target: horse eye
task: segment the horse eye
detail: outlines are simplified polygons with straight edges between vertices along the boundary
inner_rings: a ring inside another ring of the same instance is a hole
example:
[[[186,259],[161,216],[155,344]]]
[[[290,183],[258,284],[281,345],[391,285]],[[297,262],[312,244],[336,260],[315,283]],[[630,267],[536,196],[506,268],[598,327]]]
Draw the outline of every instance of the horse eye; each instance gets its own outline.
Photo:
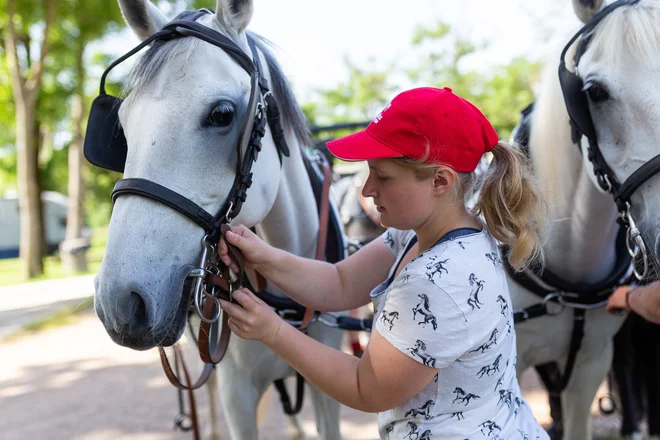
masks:
[[[602,84],[596,83],[587,84],[588,88],[586,90],[588,94],[591,101],[596,103],[605,101],[609,99],[609,94],[606,88]]]
[[[234,114],[234,110],[233,106],[226,102],[220,104],[214,108],[208,117],[207,121],[208,125],[218,127],[227,127],[232,123]]]

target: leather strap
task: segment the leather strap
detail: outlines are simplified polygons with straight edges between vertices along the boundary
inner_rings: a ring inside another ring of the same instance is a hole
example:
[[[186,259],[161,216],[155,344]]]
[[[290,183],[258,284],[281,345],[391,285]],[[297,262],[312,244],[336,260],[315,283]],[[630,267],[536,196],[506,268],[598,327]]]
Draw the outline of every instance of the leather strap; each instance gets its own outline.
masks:
[[[315,259],[320,261],[324,259],[326,250],[327,239],[329,219],[329,193],[331,181],[331,170],[328,161],[321,161],[324,177],[321,199],[319,219],[319,232]],[[310,324],[316,312],[310,308],[306,308],[305,313],[300,328],[302,330],[306,328]]]
[[[190,386],[191,382],[189,373],[182,354],[179,348],[176,344],[174,348],[176,354],[175,358],[175,362],[179,363],[180,361],[188,389],[189,399],[191,414],[191,420],[193,435],[193,440],[200,440],[200,433],[195,401],[193,389]],[[177,369],[178,371],[178,364]]]
[[[207,364],[217,364],[223,359],[228,347],[231,334],[228,324],[228,313],[222,313],[221,324],[220,326],[217,321],[212,324],[202,321],[200,326],[198,343],[200,356],[201,360]],[[216,303],[212,300],[207,300],[204,305],[203,313],[206,317],[212,316],[215,311]],[[220,327],[220,331],[219,340],[217,335],[218,327]]]
[[[204,368],[197,381],[193,385],[180,383],[181,382],[174,372],[170,364],[163,347],[158,346],[162,366],[165,373],[171,384],[180,389],[185,390],[194,390],[199,388],[205,384],[213,371],[214,365],[210,364],[205,364]]]
[[[304,388],[305,378],[299,373],[297,373],[296,388],[296,403],[294,408],[291,404],[291,401],[283,379],[279,379],[274,381],[275,386],[280,395],[280,399],[284,412],[289,416],[297,415],[301,410],[304,398]]]

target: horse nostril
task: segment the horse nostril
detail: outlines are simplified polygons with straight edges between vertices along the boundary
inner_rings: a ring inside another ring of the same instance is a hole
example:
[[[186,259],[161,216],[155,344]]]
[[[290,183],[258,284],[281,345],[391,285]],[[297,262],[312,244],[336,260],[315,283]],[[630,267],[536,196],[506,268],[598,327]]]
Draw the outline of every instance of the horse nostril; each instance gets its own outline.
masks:
[[[139,293],[132,291],[129,297],[129,301],[131,304],[130,310],[133,312],[129,314],[128,326],[130,334],[135,335],[144,333],[150,330],[151,326],[147,312],[147,309],[145,301]]]

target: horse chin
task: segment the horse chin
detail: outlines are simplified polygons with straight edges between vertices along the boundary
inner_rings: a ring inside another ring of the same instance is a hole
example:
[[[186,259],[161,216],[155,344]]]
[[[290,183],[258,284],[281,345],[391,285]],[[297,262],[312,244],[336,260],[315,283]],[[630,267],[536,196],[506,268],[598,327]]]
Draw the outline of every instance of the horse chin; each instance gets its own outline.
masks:
[[[163,328],[162,335],[154,335],[154,339],[159,342],[155,345],[166,347],[174,345],[183,335],[187,321],[188,316],[193,284],[189,278],[186,278],[181,288],[182,292],[179,304],[173,316],[170,324]]]
[[[174,315],[172,323],[167,328],[164,336],[157,345],[167,347],[174,345],[182,336],[184,332],[189,312],[190,297],[192,289],[192,283],[189,279],[184,284],[179,307]]]

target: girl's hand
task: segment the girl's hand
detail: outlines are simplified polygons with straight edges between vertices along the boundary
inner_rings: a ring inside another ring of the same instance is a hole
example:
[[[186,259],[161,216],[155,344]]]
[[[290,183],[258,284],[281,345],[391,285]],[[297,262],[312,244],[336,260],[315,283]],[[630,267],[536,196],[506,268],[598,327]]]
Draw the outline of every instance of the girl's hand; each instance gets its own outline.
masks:
[[[624,310],[629,310],[626,299],[628,292],[631,288],[631,286],[624,285],[617,288],[613,294],[610,297],[606,306],[606,310],[610,313],[616,313],[620,312]]]
[[[232,232],[227,232],[226,238],[230,245],[237,247],[242,252],[244,259],[246,268],[256,269],[261,265],[267,264],[270,258],[275,249],[266,243],[249,229],[243,225],[232,227]],[[218,253],[220,258],[223,263],[231,268],[234,272],[238,273],[239,269],[234,261],[230,258],[227,245],[221,237],[218,247]]]
[[[241,306],[220,299],[221,306],[224,312],[229,314],[229,328],[241,338],[260,341],[266,344],[274,339],[279,331],[283,321],[270,307],[246,288],[242,288],[233,292],[233,297]]]

